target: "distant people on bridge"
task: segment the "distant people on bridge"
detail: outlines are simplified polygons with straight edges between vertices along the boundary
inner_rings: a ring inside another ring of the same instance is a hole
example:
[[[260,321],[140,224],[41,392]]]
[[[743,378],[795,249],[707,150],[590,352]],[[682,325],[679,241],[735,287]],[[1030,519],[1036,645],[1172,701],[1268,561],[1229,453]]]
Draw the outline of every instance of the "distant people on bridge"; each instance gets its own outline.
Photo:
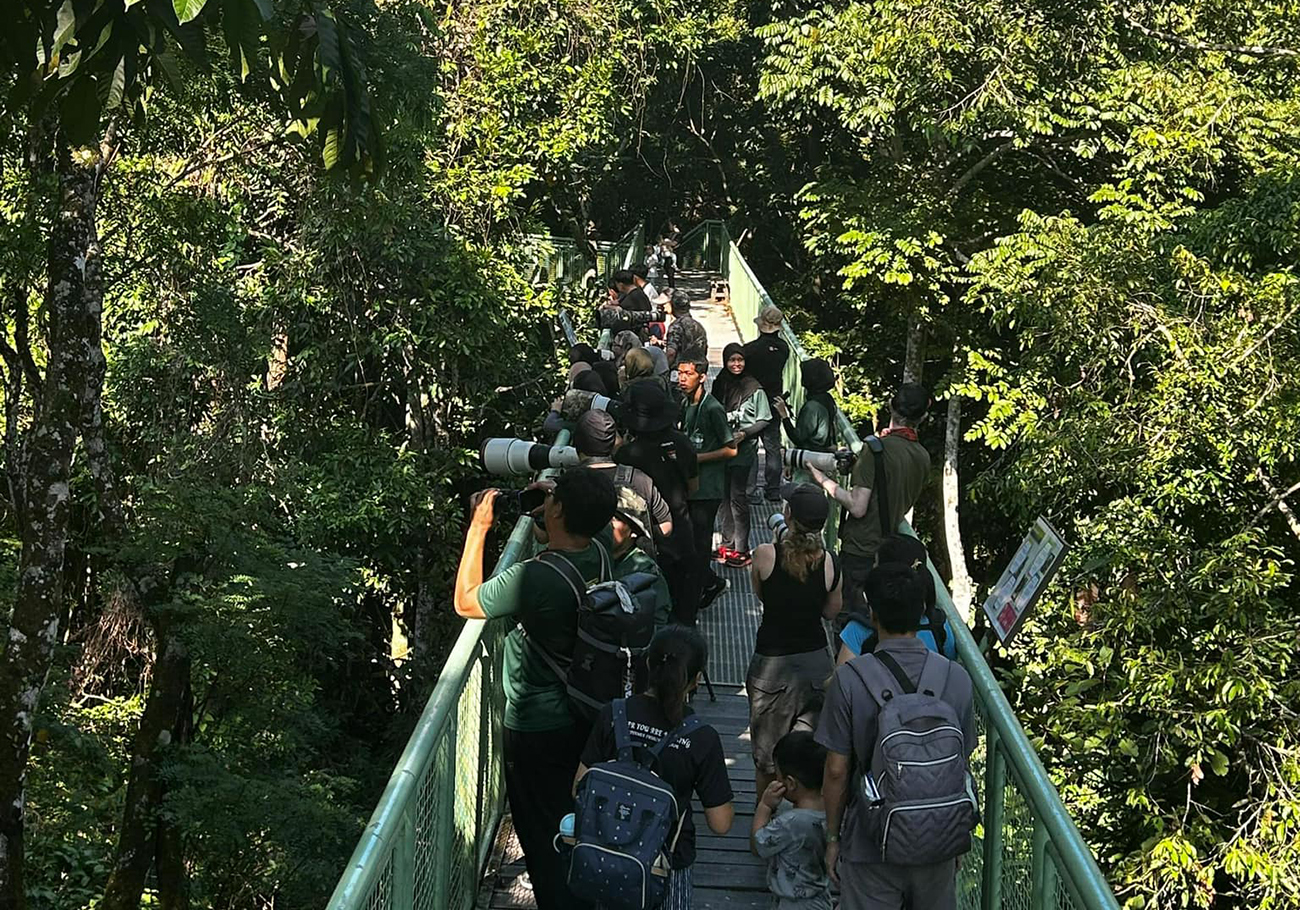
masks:
[[[756,855],[768,861],[767,884],[774,898],[770,910],[831,910],[832,904],[829,874],[825,866],[826,818],[823,790],[826,750],[816,742],[812,731],[797,730],[785,734],[772,749],[777,777],[760,791],[751,829],[751,848]],[[784,800],[792,805],[775,815]]]
[[[664,279],[670,289],[676,289],[675,281],[678,263],[676,251],[676,241],[668,237],[664,237],[655,248],[659,259]]]
[[[691,315],[691,302],[688,292],[680,289],[672,292],[669,304],[669,311],[671,318],[663,345],[670,368],[675,368],[680,361],[707,360],[708,354],[708,339],[705,327]]]
[[[755,320],[759,335],[744,346],[746,371],[757,379],[763,389],[774,417],[760,433],[764,453],[762,486],[769,502],[779,502],[783,470],[781,454],[782,428],[780,419],[789,417],[785,403],[784,370],[790,355],[790,347],[780,333],[785,316],[779,308],[770,304],[762,307]],[[759,504],[759,463],[755,458],[748,485],[750,503]]]
[[[502,620],[511,627],[504,644],[505,733],[503,743],[507,797],[539,910],[571,910],[576,907],[552,842],[561,819],[572,810],[571,787],[590,728],[573,713],[565,680],[552,669],[548,654],[569,655],[574,651],[579,603],[568,580],[536,557],[517,563],[491,579],[484,580],[484,544],[493,523],[498,490],[484,490],[471,499],[472,516],[455,581],[455,610],[463,618]],[[559,551],[589,583],[607,576],[609,528],[618,500],[613,482],[604,473],[576,466],[545,485],[546,497],[535,518],[545,530],[547,551]]]
[[[915,635],[925,611],[925,588],[911,566],[884,564],[869,573],[863,591],[879,641],[874,651],[838,667],[830,684],[815,738],[827,751],[823,788],[827,825],[826,867],[839,882],[842,910],[956,910],[956,858],[969,850],[977,815],[968,759],[977,743],[971,680],[964,667],[928,649]]]
[[[653,305],[664,305],[667,301],[667,296],[658,289],[651,278],[646,266],[638,264],[632,266],[630,270],[633,274],[636,283]]]
[[[896,532],[899,524],[915,504],[929,476],[931,461],[928,452],[918,440],[917,430],[929,407],[929,394],[919,383],[903,384],[891,401],[890,426],[878,435],[879,454],[872,447],[878,441],[868,437],[852,469],[850,487],[846,489],[814,467],[809,469],[815,481],[844,508],[840,534],[842,567],[845,576],[844,601],[850,613],[863,611],[862,586],[873,566],[875,553],[885,538]]]
[[[720,515],[722,540],[716,557],[730,567],[743,567],[750,565],[750,512],[747,489],[752,467],[757,457],[757,438],[773,419],[767,397],[758,379],[748,371],[745,352],[742,345],[733,342],[725,347],[723,354],[724,368],[714,381],[711,394],[724,405],[738,451],[737,456],[729,462],[724,475],[724,492]]]
[[[896,532],[885,540],[875,554],[875,565],[892,564],[906,565],[916,572],[926,593],[925,601],[926,609],[917,632],[917,638],[931,650],[955,661],[958,657],[955,638],[950,625],[937,603],[937,587],[927,565],[928,555],[924,544],[916,538]],[[853,612],[848,615],[848,619],[839,635],[840,645],[837,663],[842,664],[861,654],[873,652],[878,638],[866,612]]]
[[[728,833],[734,820],[733,793],[727,772],[725,755],[718,732],[708,724],[697,723],[685,733],[677,732],[690,712],[687,701],[700,683],[707,664],[707,643],[696,630],[674,624],[656,633],[648,652],[649,679],[645,691],[624,701],[628,729],[636,758],[645,758],[645,752],[670,736],[677,736],[666,744],[650,768],[673,789],[681,814],[681,828],[671,852],[668,891],[660,910],[690,910],[693,906],[692,868],[697,854],[695,829],[691,808],[693,795],[699,799],[708,829],[719,836]],[[592,766],[616,758],[619,753],[613,706],[606,706],[596,719],[573,784],[575,789]]]
[[[696,452],[686,435],[675,429],[677,414],[666,393],[656,381],[639,381],[630,384],[624,396],[621,420],[632,438],[614,453],[617,463],[634,466],[652,478],[657,489],[668,503],[673,523],[673,533],[660,545],[657,559],[668,581],[677,617],[684,623],[693,622],[696,606],[699,602],[699,573],[693,565],[694,534],[689,509],[689,495],[698,488],[698,466]]]
[[[679,425],[696,452],[699,482],[696,489],[688,495],[689,513],[693,530],[693,553],[699,581],[700,599],[696,606],[702,610],[711,605],[728,587],[728,583],[713,571],[713,531],[718,512],[723,500],[727,465],[737,457],[738,449],[722,403],[716,398],[706,393],[705,385],[709,365],[706,354],[694,358],[677,360],[678,384],[683,398]],[[678,609],[679,618],[688,625],[694,625],[695,615],[690,605]]]
[[[756,772],[756,792],[761,795],[777,776],[772,752],[778,741],[792,730],[815,731],[823,702],[824,687],[835,666],[822,621],[833,619],[841,609],[841,578],[837,559],[824,548],[823,533],[830,506],[827,496],[814,484],[786,484],[783,490],[785,527],[777,530],[774,541],[756,546],[750,571],[752,590],[762,604],[762,616],[745,682],[750,708],[750,734]]]

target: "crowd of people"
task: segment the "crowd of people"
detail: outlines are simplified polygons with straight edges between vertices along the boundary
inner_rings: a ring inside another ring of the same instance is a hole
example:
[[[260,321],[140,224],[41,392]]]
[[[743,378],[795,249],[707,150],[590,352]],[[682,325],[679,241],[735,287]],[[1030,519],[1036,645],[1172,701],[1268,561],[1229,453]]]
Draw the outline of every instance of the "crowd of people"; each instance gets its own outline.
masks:
[[[615,273],[608,304],[627,312],[607,352],[580,344],[571,351],[570,389],[548,416],[548,429],[569,428],[581,463],[534,485],[540,503],[530,513],[542,553],[486,580],[482,554],[501,493],[491,488],[476,495],[454,593],[459,615],[504,623],[505,775],[509,806],[539,910],[599,907],[691,908],[696,840],[691,804],[698,799],[704,824],[717,835],[731,830],[736,799],[718,732],[695,716],[688,703],[707,675],[708,644],[695,621],[728,587],[727,575],[744,570],[763,610],[746,679],[756,783],[750,848],[766,861],[773,906],[785,909],[947,910],[956,906],[956,869],[979,814],[967,763],[975,742],[971,680],[955,659],[954,639],[935,603],[935,584],[918,541],[894,532],[927,482],[931,459],[916,435],[930,402],[923,387],[905,383],[892,398],[889,426],[870,438],[844,481],[813,466],[797,476],[782,466],[783,431],[791,446],[827,453],[837,450],[835,374],[825,360],[802,363],[805,402],[792,420],[782,379],[790,353],[776,306],[762,308],[754,342],[726,345],[711,383],[707,334],[682,289],[660,294],[653,280],[674,284],[675,258],[662,243],[647,252],[647,271]],[[781,507],[771,541],[752,546],[751,506],[765,499]],[[613,680],[592,683],[590,654],[613,653]],[[838,547],[829,547],[825,531],[833,509],[840,510]],[[642,317],[665,304],[664,325]]]

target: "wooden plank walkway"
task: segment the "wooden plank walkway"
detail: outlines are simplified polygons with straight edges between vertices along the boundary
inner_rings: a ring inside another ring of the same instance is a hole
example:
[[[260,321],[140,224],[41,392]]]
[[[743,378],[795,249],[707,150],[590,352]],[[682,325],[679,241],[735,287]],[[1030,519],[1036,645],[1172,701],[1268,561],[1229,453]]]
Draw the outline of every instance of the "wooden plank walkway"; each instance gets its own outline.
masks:
[[[762,608],[750,589],[748,569],[716,568],[731,582],[731,587],[711,608],[700,615],[698,626],[710,643],[709,675],[714,685],[716,702],[701,688],[694,700],[693,709],[719,732],[723,742],[736,811],[733,826],[725,836],[710,833],[698,805],[694,809],[698,857],[694,868],[695,910],[735,910],[770,907],[771,897],[765,885],[765,865],[750,853],[748,841],[756,799],[754,767],[748,731],[748,704],[743,684]],[[507,818],[499,835],[495,859],[480,897],[480,906],[495,910],[534,910],[536,904],[527,886],[522,854]],[[742,338],[727,307],[708,298],[710,274],[686,273],[678,276],[678,285],[692,295],[692,313],[705,327],[709,337],[711,374],[718,372],[723,347]],[[771,539],[765,522],[773,507],[765,503],[752,506],[752,544]]]

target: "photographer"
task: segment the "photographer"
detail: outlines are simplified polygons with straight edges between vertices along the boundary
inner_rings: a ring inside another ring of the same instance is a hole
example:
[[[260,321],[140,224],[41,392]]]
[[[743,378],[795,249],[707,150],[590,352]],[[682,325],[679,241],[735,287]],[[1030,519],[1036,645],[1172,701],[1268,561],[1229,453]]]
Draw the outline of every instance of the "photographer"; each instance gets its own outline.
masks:
[[[663,389],[656,382],[635,382],[626,389],[623,406],[623,423],[634,437],[614,454],[618,463],[634,466],[650,476],[659,492],[667,502],[672,516],[673,532],[662,544],[657,560],[667,577],[677,617],[689,625],[699,601],[699,573],[692,568],[693,532],[687,497],[698,487],[698,466],[696,453],[687,436],[673,428],[676,416]]]
[[[800,408],[794,428],[787,428],[792,447],[820,452],[834,452],[836,448],[836,420],[839,410],[830,392],[834,387],[836,378],[829,362],[819,359],[809,359],[801,363],[801,378],[806,395],[805,404]]]
[[[484,544],[493,522],[498,490],[488,488],[471,499],[472,516],[455,581],[456,614],[469,619],[502,619],[513,627],[505,638],[503,659],[506,706],[504,744],[507,795],[539,910],[568,910],[579,905],[570,895],[552,840],[562,817],[572,810],[571,786],[588,730],[573,717],[564,679],[557,676],[542,657],[539,645],[554,654],[571,655],[576,637],[578,602],[570,585],[554,570],[533,559],[518,563],[484,581]],[[535,485],[545,490],[544,502],[532,514],[545,528],[549,550],[559,551],[591,582],[598,580],[610,556],[595,537],[609,525],[618,500],[610,478],[588,468],[574,467],[552,482]]]
[[[644,538],[647,549],[653,554],[667,537],[672,534],[673,526],[670,509],[649,476],[635,467],[617,464],[613,456],[619,442],[615,420],[608,412],[592,410],[581,415],[574,430],[572,441],[582,460],[582,465],[602,473],[609,477],[620,494],[620,508],[633,514],[637,519],[637,527],[642,527],[651,533]],[[623,501],[622,487],[627,487],[630,501]]]
[[[913,507],[929,476],[931,463],[929,454],[918,440],[916,429],[925,416],[929,402],[928,392],[919,384],[908,383],[901,386],[891,402],[890,426],[879,434],[881,450],[879,457],[865,447],[852,468],[850,489],[846,489],[814,467],[809,469],[815,481],[826,493],[843,506],[845,513],[841,527],[841,555],[845,581],[844,601],[851,613],[866,610],[862,598],[862,585],[873,566],[875,553],[885,538],[893,534],[904,517]],[[884,489],[877,492],[877,458],[881,465],[880,480]],[[887,502],[887,514],[882,514],[881,501]]]

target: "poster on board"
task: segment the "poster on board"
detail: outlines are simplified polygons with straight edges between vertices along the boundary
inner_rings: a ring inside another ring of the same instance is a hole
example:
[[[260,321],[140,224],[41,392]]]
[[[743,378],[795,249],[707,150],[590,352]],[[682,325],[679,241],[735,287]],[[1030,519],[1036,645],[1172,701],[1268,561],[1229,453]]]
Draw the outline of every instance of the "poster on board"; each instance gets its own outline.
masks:
[[[1069,546],[1046,518],[1039,517],[1025,537],[1011,561],[984,602],[984,610],[1000,642],[1005,645],[1015,634],[1064,559]]]

